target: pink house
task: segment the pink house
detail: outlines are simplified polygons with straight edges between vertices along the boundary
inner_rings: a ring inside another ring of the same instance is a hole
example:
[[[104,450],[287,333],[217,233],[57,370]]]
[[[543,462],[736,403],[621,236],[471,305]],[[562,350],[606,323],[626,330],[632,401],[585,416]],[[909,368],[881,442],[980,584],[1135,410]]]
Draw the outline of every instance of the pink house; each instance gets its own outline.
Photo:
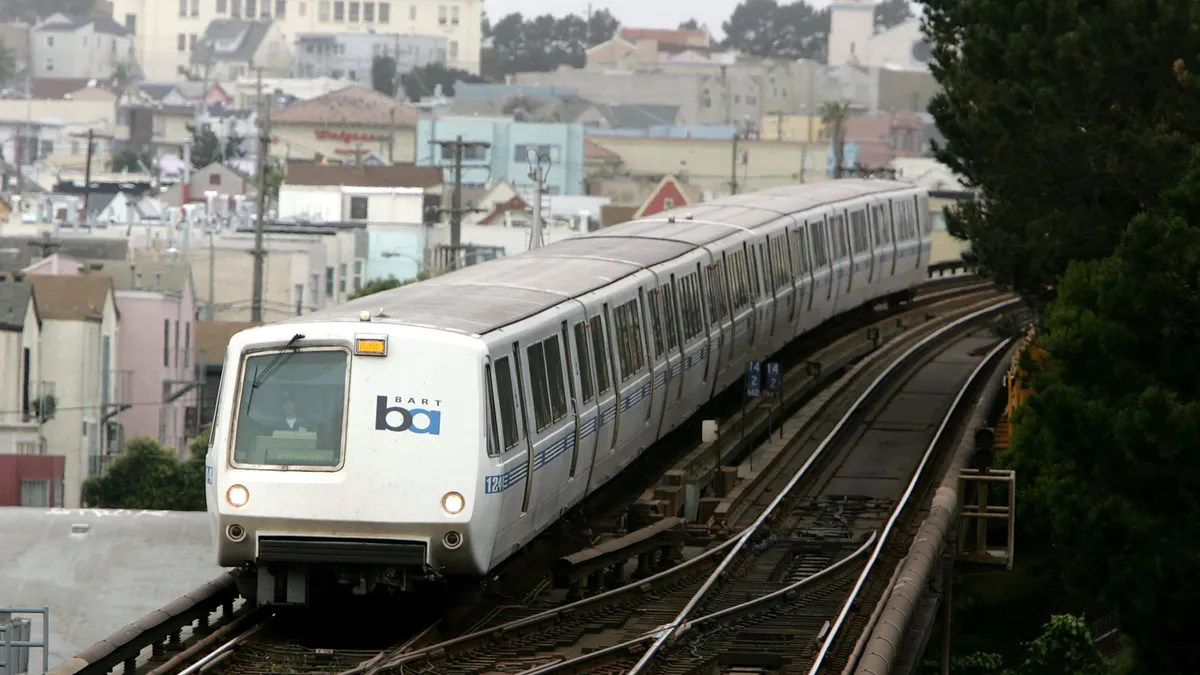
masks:
[[[122,440],[139,435],[149,436],[186,456],[188,440],[198,433],[198,393],[202,378],[201,364],[196,363],[195,335],[196,305],[193,281],[190,266],[184,263],[163,262],[79,261],[59,255],[53,255],[27,268],[26,274],[61,275],[100,274],[111,278],[121,319],[122,338],[118,346],[118,360],[123,376],[129,379],[121,385],[127,388],[121,400],[131,402],[116,416]]]

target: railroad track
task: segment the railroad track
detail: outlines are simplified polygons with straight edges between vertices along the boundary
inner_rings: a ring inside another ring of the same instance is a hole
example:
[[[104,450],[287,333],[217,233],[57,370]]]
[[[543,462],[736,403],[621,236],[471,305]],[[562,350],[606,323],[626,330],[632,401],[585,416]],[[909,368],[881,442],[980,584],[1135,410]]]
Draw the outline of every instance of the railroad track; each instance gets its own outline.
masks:
[[[383,621],[391,633],[375,636],[375,643],[344,647],[327,635],[306,633],[299,625],[333,623],[328,613],[302,620],[257,609],[239,599],[234,581],[239,571],[231,572],[137,621],[53,670],[53,675],[98,675],[121,669],[130,675],[196,675],[201,672],[242,673],[336,673],[372,654],[370,668],[406,652],[417,652],[451,636],[477,634],[554,607],[559,602],[548,582],[549,562],[596,543],[599,535],[626,527],[626,509],[699,441],[699,419],[731,410],[735,397],[730,392],[625,470],[623,477],[607,486],[475,591],[444,603],[450,610],[427,605],[421,610],[425,620],[405,623],[402,627]],[[874,346],[863,353],[861,336],[847,353],[822,356],[826,361],[842,359],[821,378],[814,378],[813,391],[794,398],[802,401],[831,379],[828,373],[845,367],[867,353],[908,330],[906,326],[933,320],[936,316],[998,294],[989,283],[971,275],[930,279],[909,305],[848,317],[803,337],[776,358],[786,367],[812,361],[816,346],[843,342],[864,331],[877,333]],[[673,561],[661,558],[652,569],[667,570]],[[761,412],[754,404],[742,412],[752,418]],[[698,572],[679,584],[694,583],[703,576]],[[744,442],[753,442],[758,436],[752,432]]]
[[[479,630],[431,645],[416,646],[377,657],[342,675],[371,675],[406,672],[466,673],[545,672],[710,672],[715,663],[741,659],[748,665],[825,663],[827,640],[851,628],[842,609],[885,588],[889,580],[869,573],[895,563],[908,550],[904,535],[922,500],[912,496],[938,472],[939,451],[952,434],[951,423],[970,400],[969,391],[1007,342],[975,327],[981,319],[1015,304],[1015,300],[989,302],[915,340],[898,345],[899,357],[882,361],[879,375],[864,367],[868,382],[845,413],[824,416],[816,426],[831,429],[791,438],[792,450],[781,456],[748,525],[728,539],[679,564],[677,547],[664,546],[666,569],[621,585],[623,563],[608,570],[611,589],[558,608],[508,607]],[[895,525],[903,514],[906,526]]]

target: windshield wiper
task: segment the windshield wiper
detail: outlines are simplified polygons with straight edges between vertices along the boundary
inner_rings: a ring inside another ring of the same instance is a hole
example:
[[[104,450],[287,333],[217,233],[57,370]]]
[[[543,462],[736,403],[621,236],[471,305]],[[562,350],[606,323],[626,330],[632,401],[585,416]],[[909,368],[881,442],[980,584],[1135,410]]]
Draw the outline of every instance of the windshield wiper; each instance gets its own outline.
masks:
[[[252,381],[250,391],[247,396],[246,406],[248,411],[255,390],[264,383],[267,377],[274,368],[280,363],[284,356],[288,356],[295,353],[294,348],[295,343],[304,338],[304,335],[298,333],[293,336],[266,366],[260,372],[256,370],[254,379]]]

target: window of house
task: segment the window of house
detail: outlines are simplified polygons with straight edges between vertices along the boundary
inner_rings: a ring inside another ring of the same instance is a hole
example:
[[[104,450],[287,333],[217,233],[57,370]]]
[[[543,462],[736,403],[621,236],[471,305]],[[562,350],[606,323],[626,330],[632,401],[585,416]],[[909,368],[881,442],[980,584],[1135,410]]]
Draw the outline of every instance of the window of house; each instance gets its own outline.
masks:
[[[186,17],[188,13],[188,0],[179,0],[179,17]]]
[[[390,19],[390,3],[386,2],[378,2],[378,22],[380,23],[387,24]]]
[[[226,14],[228,11],[228,0],[216,0],[216,14]]]
[[[221,178],[220,174],[216,173],[209,174],[209,185],[218,186],[221,184]]]
[[[50,156],[54,154],[54,142],[51,140],[43,140],[41,143],[41,156],[46,157]]]
[[[458,49],[459,45],[457,41],[449,41],[449,55],[451,59],[457,59],[458,55]]]
[[[320,276],[317,274],[311,274],[310,291],[310,299],[313,310],[320,304]]]
[[[339,266],[339,292],[344,295],[347,291],[348,271],[348,265],[342,262]]]
[[[318,20],[321,22],[328,22],[330,19],[330,0],[321,0],[318,6]]]
[[[137,23],[137,18],[136,14],[130,13],[125,14],[125,27],[131,32],[136,33]]]
[[[190,15],[193,17],[199,17],[199,6],[200,0],[191,0],[191,8]]]
[[[345,2],[338,0],[334,2],[333,10],[334,8],[333,17],[334,21],[339,22],[345,22]]]
[[[50,480],[27,480],[21,479],[20,505],[23,507],[50,507]]]
[[[257,14],[258,0],[245,0],[245,14],[247,19],[254,19]],[[264,2],[268,2],[270,0],[264,0]]]
[[[673,198],[664,198],[663,205],[664,209],[670,209],[674,207],[675,203]]]
[[[299,4],[299,16],[303,17],[306,16],[307,2],[301,1]]]
[[[189,34],[189,51],[195,51],[196,44],[197,40],[197,34]]]
[[[451,25],[458,25],[460,22],[460,8],[457,6],[453,6],[451,9]]]
[[[325,294],[326,298],[333,298],[335,290],[335,268],[331,266],[326,267],[325,284]]]
[[[364,281],[365,261],[361,259],[355,259],[354,266],[353,291],[357,291],[361,289]]]
[[[50,35],[46,36],[46,44],[49,48],[54,46],[54,37],[53,35]]]
[[[187,45],[187,38],[186,34],[177,34],[177,51],[182,52],[186,51]]]
[[[438,8],[438,23],[443,25],[446,24],[448,19],[447,14],[447,7],[444,5],[440,5]]]
[[[363,22],[375,22],[375,2],[363,2]]]
[[[368,197],[351,197],[350,202],[350,218],[353,220],[366,220],[368,217]]]
[[[242,0],[231,0],[231,14],[232,18],[240,18],[242,15]]]
[[[529,153],[531,150],[536,152],[538,157],[548,157],[553,162],[559,161],[559,146],[555,145],[521,145],[515,146],[514,155],[514,162],[521,163],[527,163],[529,159]]]
[[[275,13],[276,18],[282,18],[286,17],[287,13],[287,0],[275,0]]]
[[[163,347],[163,366],[170,366],[170,320],[164,320]]]
[[[48,72],[53,72],[54,68],[54,62],[52,58],[47,58],[45,61],[45,70]]]
[[[360,2],[349,2],[349,22],[358,22],[360,19]]]

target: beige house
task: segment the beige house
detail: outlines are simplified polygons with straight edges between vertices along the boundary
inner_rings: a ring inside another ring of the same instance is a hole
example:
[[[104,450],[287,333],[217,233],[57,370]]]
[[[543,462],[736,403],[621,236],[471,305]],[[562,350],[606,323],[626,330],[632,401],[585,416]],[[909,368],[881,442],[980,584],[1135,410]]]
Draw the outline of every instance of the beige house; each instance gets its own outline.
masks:
[[[34,408],[39,397],[50,392],[40,377],[41,320],[31,284],[12,279],[11,273],[0,274],[0,454],[42,454],[39,418]]]
[[[420,110],[407,101],[398,101],[362,85],[352,85],[337,91],[292,105],[272,113],[272,129],[274,133],[272,154],[290,159],[313,159],[319,156],[331,161],[354,162],[356,154],[373,152],[397,162],[415,162],[415,130]]]
[[[171,186],[157,198],[171,206],[178,207],[188,203],[206,203],[206,192],[213,191],[218,193],[217,199],[231,199],[236,195],[242,195],[252,199],[257,193],[256,184],[253,179],[243,175],[223,164],[217,162],[192,173],[190,181],[186,183],[181,182]]]
[[[111,78],[118,68],[125,67],[132,73],[135,67],[135,58],[133,46],[134,35],[124,27],[108,17],[70,16],[55,12],[31,28],[32,75],[36,78],[87,78],[104,79]]]
[[[592,193],[612,197],[615,204],[641,203],[664,176],[675,175],[681,183],[698,188],[715,196],[729,193],[734,148],[732,139],[660,138],[629,136],[590,135],[587,140],[620,157],[620,165],[610,177],[589,181],[594,187]],[[737,148],[740,156],[736,177],[740,193],[783,185],[825,180],[825,160],[828,147],[824,144],[754,140],[739,140]]]
[[[205,31],[198,41],[188,46],[191,51],[191,73],[207,80],[229,81],[261,70],[264,76],[284,77],[290,74],[292,69],[292,49],[289,41],[274,22],[233,19],[218,19],[209,23]],[[182,42],[185,36],[181,33],[178,39]]]
[[[655,67],[675,60],[693,62],[711,62],[716,53],[711,46],[711,34],[705,26],[694,30],[646,29],[620,27],[613,38],[586,50],[586,68],[593,70],[616,69],[631,70],[637,68]]]

